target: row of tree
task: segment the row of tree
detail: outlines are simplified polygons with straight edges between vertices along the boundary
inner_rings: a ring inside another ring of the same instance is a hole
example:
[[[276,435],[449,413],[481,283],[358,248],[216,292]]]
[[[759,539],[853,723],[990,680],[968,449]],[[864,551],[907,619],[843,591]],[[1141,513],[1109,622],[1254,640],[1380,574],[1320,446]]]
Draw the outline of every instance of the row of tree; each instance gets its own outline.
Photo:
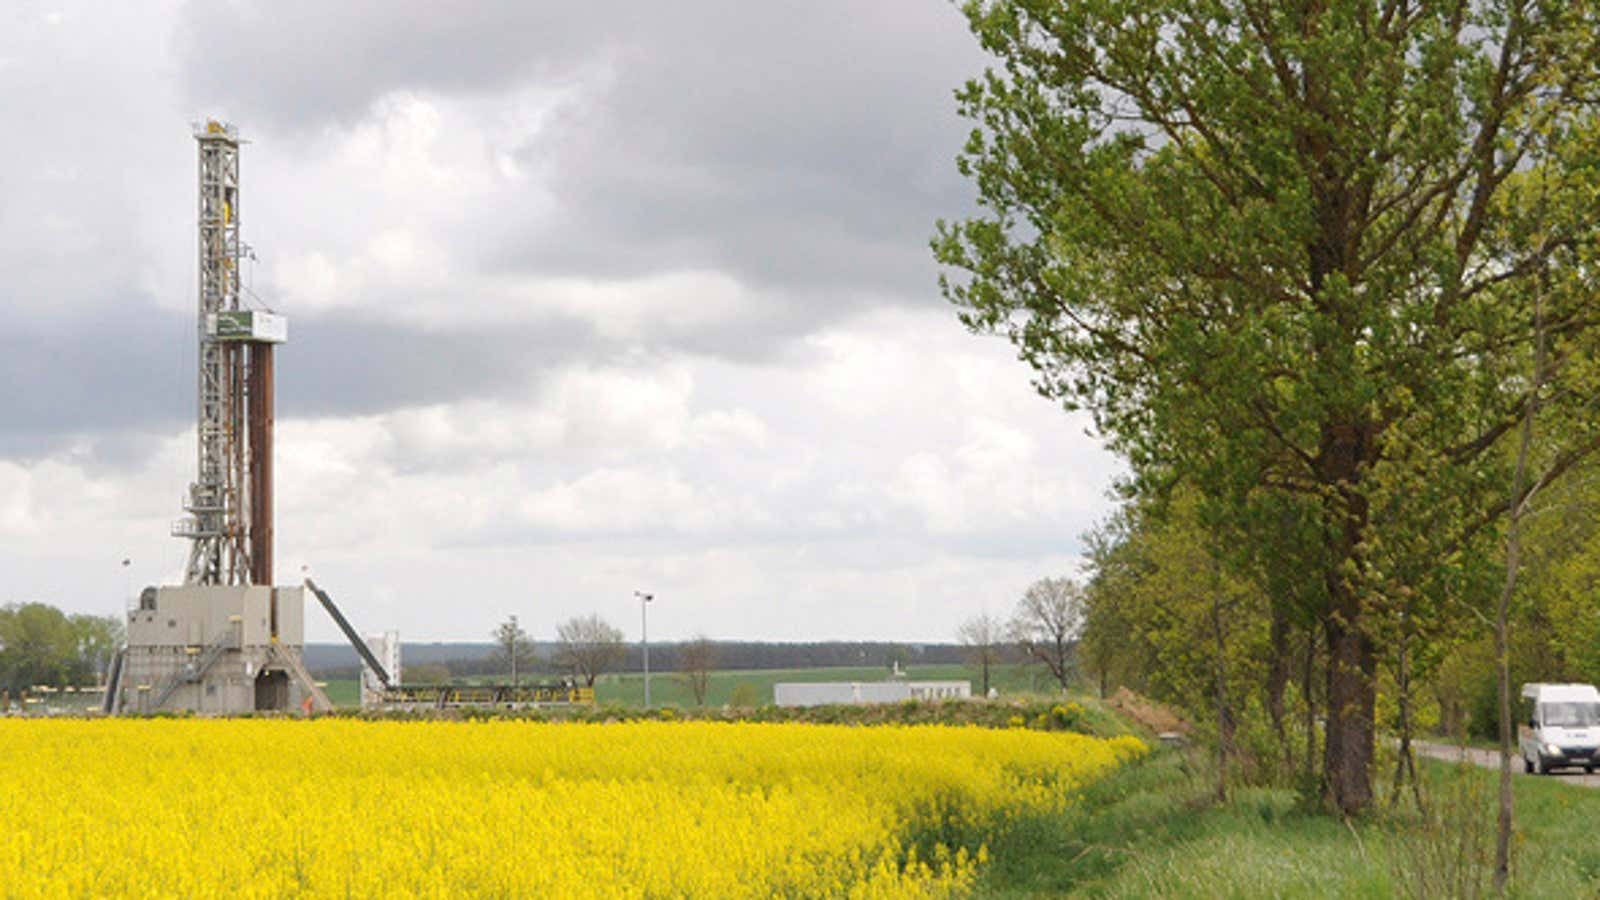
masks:
[[[1093,413],[1097,429],[1128,464],[1123,517],[1102,536],[1091,596],[1121,598],[1089,617],[1088,642],[1104,635],[1099,660],[1190,701],[1210,697],[1220,737],[1237,734],[1256,705],[1285,748],[1293,695],[1307,707],[1303,765],[1331,809],[1353,815],[1373,804],[1377,737],[1388,678],[1402,719],[1418,677],[1479,646],[1492,658],[1503,746],[1518,609],[1542,599],[1518,582],[1520,547],[1537,530],[1535,509],[1600,446],[1600,216],[1600,36],[1586,0],[1261,3],[1245,0],[1120,3],[976,0],[963,6],[977,39],[1000,63],[957,93],[961,110],[975,125],[959,166],[978,185],[980,213],[940,227],[934,242],[947,293],[970,328],[1010,338],[1048,396]],[[1509,775],[1503,776],[1498,885],[1508,875]]]
[[[591,688],[599,676],[619,668],[628,654],[622,631],[595,614],[571,618],[557,625],[557,643],[549,665]],[[509,675],[513,684],[518,684],[523,674],[541,667],[541,662],[534,653],[532,641],[514,614],[490,633],[497,647],[493,663]],[[677,673],[689,685],[697,704],[705,704],[710,673],[717,666],[717,648],[708,638],[702,636],[676,647],[674,660]]]
[[[1239,779],[1292,774],[1310,786],[1316,783],[1321,718],[1326,715],[1328,657],[1323,633],[1312,621],[1287,622],[1272,615],[1272,597],[1259,582],[1232,569],[1201,517],[1201,503],[1192,490],[1177,489],[1162,503],[1149,500],[1128,506],[1091,539],[1091,577],[1084,592],[1085,611],[1078,661],[1084,675],[1102,685],[1123,684],[1184,710],[1214,738],[1227,770]],[[1508,682],[1592,682],[1600,679],[1600,618],[1593,601],[1593,586],[1600,578],[1600,521],[1585,512],[1600,507],[1600,464],[1589,462],[1576,469],[1578,478],[1553,486],[1529,509],[1523,534],[1520,587],[1506,613]],[[1424,628],[1408,615],[1405,603],[1385,624],[1385,643],[1377,654],[1376,725],[1406,742],[1416,733],[1496,739],[1502,726],[1499,672],[1495,620],[1481,600],[1477,607],[1453,603],[1455,614]],[[1414,774],[1409,752],[1402,752],[1391,775],[1396,796]]]
[[[1015,661],[1039,665],[1064,691],[1078,676],[1075,651],[1083,617],[1084,604],[1081,586],[1066,578],[1045,578],[1034,583],[1026,590],[1009,619],[984,612],[967,620],[958,627],[957,637],[965,652],[966,662],[979,673],[981,696],[988,696],[991,689],[991,673],[996,666]]]
[[[64,688],[102,685],[111,661],[124,639],[124,624],[116,617],[81,614],[69,615],[45,603],[21,603],[0,607],[0,689],[15,694],[37,687]]]

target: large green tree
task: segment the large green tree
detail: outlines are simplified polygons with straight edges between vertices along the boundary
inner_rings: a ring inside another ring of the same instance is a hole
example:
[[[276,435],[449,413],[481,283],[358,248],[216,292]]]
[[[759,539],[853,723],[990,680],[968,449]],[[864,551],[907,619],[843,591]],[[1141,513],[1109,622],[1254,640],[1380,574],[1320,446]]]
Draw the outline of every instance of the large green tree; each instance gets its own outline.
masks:
[[[120,618],[85,614],[68,615],[48,604],[34,602],[0,606],[0,689],[16,692],[39,686],[63,687],[96,684],[102,682],[113,656],[125,641],[125,630]]]
[[[80,673],[79,634],[67,616],[54,607],[41,603],[22,603],[0,607],[0,687],[13,692],[25,690],[36,685],[64,686],[75,682]]]
[[[1371,804],[1376,662],[1386,653],[1397,586],[1432,599],[1409,610],[1412,628],[1447,614],[1446,604],[1487,602],[1459,592],[1461,561],[1493,556],[1500,518],[1513,503],[1505,447],[1538,389],[1543,438],[1524,494],[1551,482],[1600,442],[1593,413],[1598,60],[1594,0],[975,0],[964,7],[976,36],[999,63],[958,92],[961,111],[976,124],[959,165],[977,184],[982,209],[966,221],[940,225],[934,251],[950,269],[943,285],[970,327],[1010,337],[1047,395],[1093,411],[1100,431],[1131,463],[1134,487],[1179,477],[1201,492],[1201,517],[1242,565],[1272,586],[1274,619],[1313,621],[1322,632],[1328,660],[1323,789],[1331,806],[1350,814]],[[1536,306],[1552,343],[1543,377],[1529,379]]]
[[[78,677],[103,683],[109,671],[113,657],[126,641],[126,628],[119,617],[84,614],[73,614],[68,620],[74,634],[76,647],[76,665]]]

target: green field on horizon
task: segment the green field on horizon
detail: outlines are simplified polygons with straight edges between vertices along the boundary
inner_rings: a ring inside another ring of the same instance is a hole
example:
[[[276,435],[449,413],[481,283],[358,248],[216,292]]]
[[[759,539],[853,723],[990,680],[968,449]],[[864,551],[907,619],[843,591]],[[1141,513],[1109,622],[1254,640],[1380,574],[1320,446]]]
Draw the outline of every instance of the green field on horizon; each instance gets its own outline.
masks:
[[[889,680],[889,670],[881,666],[712,671],[710,675],[706,704],[714,707],[732,703],[736,690],[753,697],[757,706],[772,703],[774,685],[779,682],[807,682],[840,681],[875,682]],[[643,705],[643,677],[640,671],[604,675],[595,683],[598,703],[637,706]],[[1049,677],[1034,667],[1006,665],[991,669],[991,686],[1003,694],[1049,690]],[[692,690],[681,672],[651,672],[652,705],[686,707],[695,705]],[[912,680],[965,680],[971,682],[974,697],[981,693],[977,669],[958,664],[942,665],[911,665],[904,672]],[[356,682],[351,678],[326,681],[327,696],[339,707],[358,705]],[[509,681],[509,676],[474,676],[460,681],[479,683]],[[536,676],[533,681],[549,676]]]

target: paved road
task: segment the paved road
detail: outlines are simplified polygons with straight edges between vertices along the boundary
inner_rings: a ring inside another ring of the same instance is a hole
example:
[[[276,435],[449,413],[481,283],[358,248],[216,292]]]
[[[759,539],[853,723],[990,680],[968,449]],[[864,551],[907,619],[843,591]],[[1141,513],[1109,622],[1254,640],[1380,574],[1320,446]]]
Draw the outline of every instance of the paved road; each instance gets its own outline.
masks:
[[[1420,755],[1448,761],[1456,761],[1464,758],[1468,761],[1486,768],[1498,770],[1500,757],[1496,751],[1470,747],[1414,741],[1413,746]],[[1548,776],[1563,782],[1594,788],[1600,788],[1600,773],[1587,776],[1581,768],[1559,770]],[[1512,761],[1514,773],[1519,777],[1536,777],[1524,775],[1522,759],[1515,755]]]

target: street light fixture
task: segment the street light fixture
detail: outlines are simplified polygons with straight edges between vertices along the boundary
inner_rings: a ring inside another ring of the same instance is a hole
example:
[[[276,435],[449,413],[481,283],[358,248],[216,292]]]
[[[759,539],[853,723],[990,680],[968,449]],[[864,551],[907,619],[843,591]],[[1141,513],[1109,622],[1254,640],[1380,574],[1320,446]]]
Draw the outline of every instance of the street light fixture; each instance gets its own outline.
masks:
[[[647,606],[653,599],[653,594],[635,590],[634,595],[640,600],[641,608],[641,634],[643,661],[644,705],[647,710],[651,705],[648,634],[647,629]]]

